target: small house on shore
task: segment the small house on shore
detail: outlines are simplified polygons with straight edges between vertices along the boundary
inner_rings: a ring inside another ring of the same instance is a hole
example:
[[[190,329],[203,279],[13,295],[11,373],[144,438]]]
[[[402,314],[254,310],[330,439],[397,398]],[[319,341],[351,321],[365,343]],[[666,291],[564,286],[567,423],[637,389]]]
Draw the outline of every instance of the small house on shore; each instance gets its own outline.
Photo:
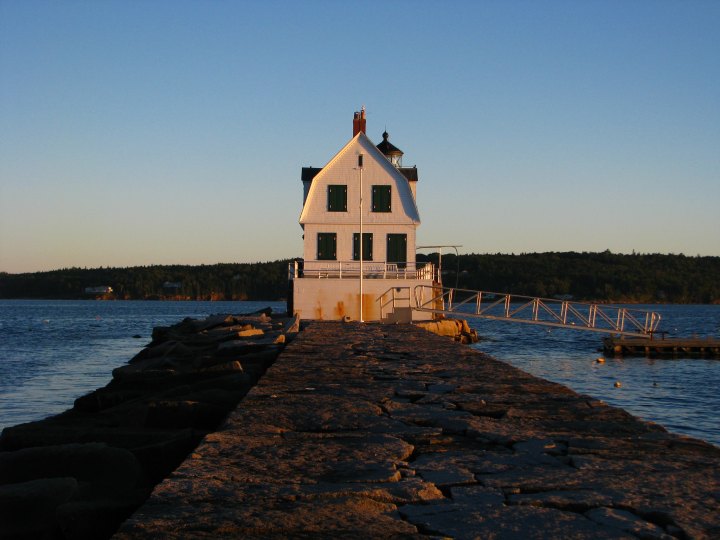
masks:
[[[353,136],[323,168],[302,167],[303,205],[299,221],[303,231],[303,258],[291,264],[290,277],[289,311],[300,315],[301,319],[334,320],[348,318],[362,321],[428,319],[432,314],[413,312],[415,286],[435,284],[437,278],[434,266],[429,263],[418,263],[415,258],[416,232],[420,219],[416,201],[418,174],[417,167],[402,167],[403,152],[389,142],[388,132],[383,133],[383,141],[376,146],[366,135],[366,119],[364,108],[353,117]]]
[[[113,293],[113,288],[110,286],[90,286],[84,288],[84,293],[90,295],[104,294],[108,294]]]

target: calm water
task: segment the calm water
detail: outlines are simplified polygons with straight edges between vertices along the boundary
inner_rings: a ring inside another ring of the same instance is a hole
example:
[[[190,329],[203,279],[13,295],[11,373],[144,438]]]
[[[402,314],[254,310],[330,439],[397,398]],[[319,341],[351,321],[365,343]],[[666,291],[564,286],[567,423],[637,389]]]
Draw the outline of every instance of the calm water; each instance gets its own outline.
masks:
[[[76,398],[108,383],[113,369],[124,364],[150,341],[153,327],[172,325],[187,317],[201,318],[218,313],[247,313],[269,306],[276,311],[285,312],[285,302],[219,302],[61,301],[0,300],[0,429],[12,425],[44,418],[71,408]]]
[[[186,317],[202,318],[215,313],[246,313],[268,306],[279,312],[286,308],[283,302],[272,302],[14,301],[0,301],[0,428],[43,418],[70,408],[77,397],[107,384],[114,368],[123,365],[149,341],[153,326],[173,325]],[[471,324],[486,340],[474,346],[535,375],[564,384],[581,393],[588,394],[663,425],[672,431],[688,434],[720,445],[720,424],[715,413],[720,409],[720,360],[684,359],[607,358],[604,364],[594,362],[600,356],[601,334],[570,330],[546,329],[529,325],[469,319]],[[662,328],[674,336],[720,335],[720,306],[645,306],[663,314]],[[615,381],[623,383],[621,388],[614,388]]]

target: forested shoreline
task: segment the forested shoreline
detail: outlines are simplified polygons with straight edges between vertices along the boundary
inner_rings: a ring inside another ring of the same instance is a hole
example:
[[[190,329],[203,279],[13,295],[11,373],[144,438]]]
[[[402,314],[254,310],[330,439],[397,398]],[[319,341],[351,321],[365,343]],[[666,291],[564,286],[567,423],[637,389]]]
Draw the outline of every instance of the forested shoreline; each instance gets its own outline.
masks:
[[[160,265],[119,268],[97,268],[93,269],[71,268],[45,272],[16,274],[0,273],[0,298],[70,299],[89,298],[135,300],[273,300],[284,299],[287,294],[288,260],[256,263],[228,263],[209,265]],[[103,287],[111,287],[113,292],[86,292],[87,289],[98,289]]]
[[[670,254],[619,254],[605,252],[557,252],[518,254],[493,254],[443,255],[444,284],[472,290],[481,290],[549,298],[570,297],[576,300],[625,303],[679,303],[720,304],[720,257],[690,256]],[[437,256],[431,256],[430,260],[437,261]]]
[[[669,254],[616,254],[607,251],[600,253],[556,252],[520,254],[444,254],[442,259],[443,281],[446,286],[551,298],[559,297],[602,302],[653,303],[720,303],[720,257],[689,256]],[[160,265],[119,268],[68,268],[45,272],[14,274],[0,272],[0,299],[77,299],[81,298],[183,300],[284,300],[288,291],[288,265],[290,259],[269,262],[202,265]],[[438,263],[438,254],[419,255],[417,260]],[[113,292],[97,292],[100,287],[111,287]]]

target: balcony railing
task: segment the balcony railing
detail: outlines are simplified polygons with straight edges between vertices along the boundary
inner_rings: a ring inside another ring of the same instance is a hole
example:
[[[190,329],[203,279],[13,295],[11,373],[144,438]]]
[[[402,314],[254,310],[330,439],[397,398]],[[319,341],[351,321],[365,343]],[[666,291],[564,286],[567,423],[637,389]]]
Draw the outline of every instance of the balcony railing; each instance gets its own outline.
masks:
[[[295,261],[289,264],[289,279],[307,278],[316,279],[358,279],[360,275],[360,261],[307,261],[303,262]],[[410,262],[406,263],[391,263],[375,261],[362,261],[363,279],[406,279],[431,281],[436,278],[435,266],[431,263]]]

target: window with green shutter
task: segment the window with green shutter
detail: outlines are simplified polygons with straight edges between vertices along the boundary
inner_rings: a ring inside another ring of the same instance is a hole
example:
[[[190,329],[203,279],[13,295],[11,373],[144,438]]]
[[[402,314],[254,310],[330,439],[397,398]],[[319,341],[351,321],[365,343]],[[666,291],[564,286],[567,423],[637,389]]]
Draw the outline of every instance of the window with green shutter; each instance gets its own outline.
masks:
[[[328,185],[328,211],[333,212],[347,212],[347,185]]]
[[[336,255],[337,237],[336,233],[318,233],[317,238],[317,260],[336,260]]]
[[[387,245],[386,252],[387,262],[390,263],[397,264],[398,268],[405,268],[407,260],[407,234],[387,234]]]
[[[363,233],[363,261],[373,261],[373,233]],[[353,260],[357,261],[360,260],[359,255],[360,252],[359,239],[360,238],[359,233],[353,233]]]
[[[374,185],[372,188],[372,212],[391,212],[391,185]]]

